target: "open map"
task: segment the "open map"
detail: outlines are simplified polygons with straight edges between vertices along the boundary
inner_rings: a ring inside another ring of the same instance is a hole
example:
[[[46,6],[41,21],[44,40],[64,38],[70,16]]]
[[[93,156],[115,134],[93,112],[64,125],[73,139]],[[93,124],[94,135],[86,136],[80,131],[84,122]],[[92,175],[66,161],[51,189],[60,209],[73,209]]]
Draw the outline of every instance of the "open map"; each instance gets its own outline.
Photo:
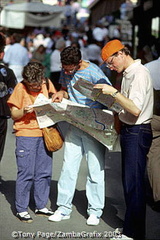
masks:
[[[65,121],[73,125],[86,132],[92,136],[104,145],[110,150],[112,151],[117,138],[117,134],[114,128],[114,119],[113,112],[109,110],[105,110],[97,109],[90,108],[84,105],[78,104],[65,99],[61,103],[57,102],[51,102],[51,100],[46,98],[43,94],[39,94],[33,106],[36,113],[38,123],[40,128],[48,127],[56,123],[61,121]]]
[[[73,87],[82,94],[91,99],[95,101],[97,101],[106,106],[110,109],[116,112],[120,112],[122,109],[122,108],[119,104],[115,102],[115,100],[112,96],[108,95],[104,95],[101,90],[93,88],[94,86],[94,84],[84,79],[80,78],[74,85]]]

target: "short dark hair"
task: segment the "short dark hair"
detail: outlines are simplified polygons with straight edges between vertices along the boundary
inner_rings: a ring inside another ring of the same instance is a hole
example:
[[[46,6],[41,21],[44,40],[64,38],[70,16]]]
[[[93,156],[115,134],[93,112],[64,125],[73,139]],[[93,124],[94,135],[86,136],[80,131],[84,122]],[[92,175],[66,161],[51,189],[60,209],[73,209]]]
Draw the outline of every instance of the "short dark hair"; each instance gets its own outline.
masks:
[[[129,48],[125,46],[122,50],[119,50],[125,53],[125,55],[131,55],[130,49]]]
[[[62,52],[61,53],[61,63],[64,65],[78,65],[80,61],[82,56],[81,55],[81,51],[76,47],[69,46],[65,48],[64,48]]]
[[[6,40],[4,35],[1,31],[0,33],[0,53],[4,52],[4,49],[6,45]]]
[[[13,42],[16,43],[20,43],[23,37],[23,35],[18,33],[13,33],[12,38],[13,38]]]
[[[42,83],[42,82],[44,78],[44,67],[41,63],[37,62],[29,62],[24,68],[22,74],[23,79],[24,83]]]

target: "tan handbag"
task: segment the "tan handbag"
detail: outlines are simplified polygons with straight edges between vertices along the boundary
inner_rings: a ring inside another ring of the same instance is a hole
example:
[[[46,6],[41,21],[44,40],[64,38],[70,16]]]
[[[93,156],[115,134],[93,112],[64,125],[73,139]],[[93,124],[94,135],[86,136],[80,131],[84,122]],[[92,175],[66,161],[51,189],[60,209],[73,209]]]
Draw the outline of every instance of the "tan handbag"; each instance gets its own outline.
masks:
[[[43,128],[42,131],[44,139],[45,144],[48,150],[54,152],[60,149],[61,148],[62,148],[64,140],[60,131],[57,124],[54,125],[50,127]],[[47,77],[46,80],[46,85],[48,92],[49,97],[51,97],[50,93],[49,92],[49,82]]]
[[[56,123],[54,126],[43,128],[42,131],[44,139],[45,144],[48,150],[54,152],[60,149],[61,147],[62,149],[63,143],[64,141],[62,136],[59,130],[58,129]]]

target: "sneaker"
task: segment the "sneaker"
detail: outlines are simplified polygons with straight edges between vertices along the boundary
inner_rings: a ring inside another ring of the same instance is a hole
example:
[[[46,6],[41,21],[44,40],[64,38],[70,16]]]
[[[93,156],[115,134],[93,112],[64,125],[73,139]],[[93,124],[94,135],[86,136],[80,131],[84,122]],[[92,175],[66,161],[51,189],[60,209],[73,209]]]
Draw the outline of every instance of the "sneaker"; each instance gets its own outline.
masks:
[[[70,215],[66,215],[61,212],[60,210],[56,210],[55,213],[48,218],[49,221],[60,222],[58,221],[70,219]]]
[[[123,232],[123,228],[116,228],[114,231],[114,232],[117,236],[121,236]]]
[[[20,212],[22,213],[17,213],[16,216],[20,221],[24,222],[29,223],[33,222],[33,220],[28,212]]]
[[[123,229],[123,228],[116,228],[114,232],[119,234],[120,232],[122,235]]]
[[[42,209],[37,209],[35,210],[35,214],[38,216],[43,216],[48,217],[54,214],[52,211],[47,209],[48,208],[44,208]]]
[[[96,216],[97,215],[91,214],[87,220],[87,225],[98,225],[100,221],[100,219]]]

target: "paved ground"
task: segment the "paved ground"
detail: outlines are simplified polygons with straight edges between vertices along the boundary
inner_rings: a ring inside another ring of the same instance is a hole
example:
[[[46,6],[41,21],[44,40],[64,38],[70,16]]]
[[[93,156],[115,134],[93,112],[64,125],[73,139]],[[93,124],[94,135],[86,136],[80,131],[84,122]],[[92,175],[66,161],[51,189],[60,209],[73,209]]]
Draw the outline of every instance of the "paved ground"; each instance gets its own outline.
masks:
[[[6,143],[4,156],[1,163],[1,182],[0,186],[2,191],[0,195],[0,240],[27,239],[42,239],[40,240],[49,239],[64,239],[68,238],[73,240],[76,239],[101,239],[106,239],[113,232],[114,228],[123,226],[123,221],[125,209],[121,179],[121,164],[120,152],[106,154],[106,202],[104,212],[100,224],[94,227],[88,226],[86,224],[86,217],[87,219],[86,211],[87,203],[85,195],[85,191],[86,173],[87,171],[85,159],[82,160],[82,162],[73,203],[73,212],[70,220],[65,220],[58,223],[53,223],[48,221],[47,218],[41,217],[36,217],[34,214],[34,207],[32,196],[29,211],[34,220],[33,223],[29,224],[20,222],[15,216],[14,197],[16,173],[16,165],[14,152],[15,146],[15,138],[12,132],[12,122],[10,119]],[[54,162],[53,167],[53,176],[52,180],[50,198],[48,203],[48,207],[51,207],[54,211],[56,208],[57,183],[62,165],[63,153],[63,149],[55,153],[53,159]],[[147,205],[147,218],[146,222],[147,230],[147,240],[160,240],[160,213],[155,212]],[[66,124],[62,129],[66,129]]]

